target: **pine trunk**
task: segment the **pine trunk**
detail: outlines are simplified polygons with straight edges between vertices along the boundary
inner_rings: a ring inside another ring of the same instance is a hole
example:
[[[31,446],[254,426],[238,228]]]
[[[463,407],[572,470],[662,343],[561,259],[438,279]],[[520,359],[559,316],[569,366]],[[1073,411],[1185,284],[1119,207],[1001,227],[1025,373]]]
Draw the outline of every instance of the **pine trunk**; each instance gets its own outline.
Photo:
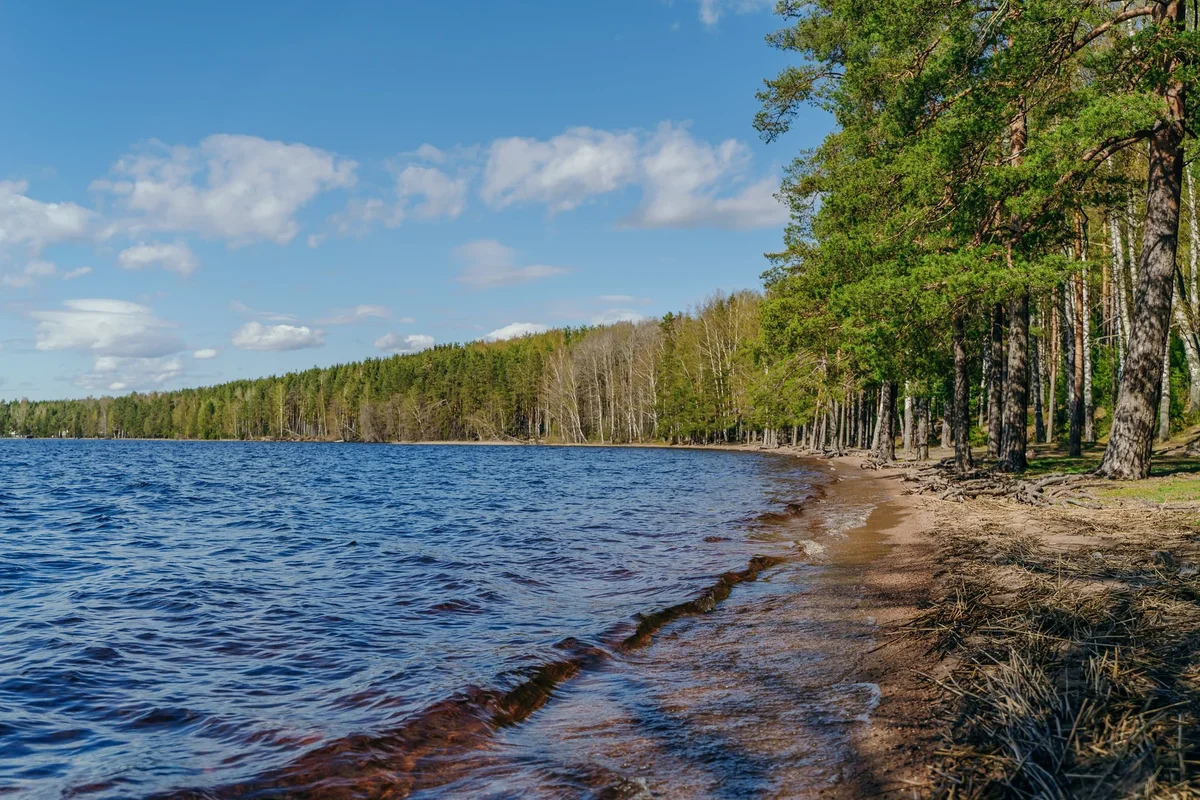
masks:
[[[954,429],[953,434],[956,470],[960,473],[968,471],[972,465],[969,437],[970,418],[969,401],[969,383],[966,344],[965,324],[962,312],[956,312],[952,319],[954,363],[954,386],[951,416]]]
[[[909,393],[908,384],[906,381],[905,388],[902,440],[903,451],[907,454],[911,452],[913,448],[914,434],[913,422],[914,418],[914,399]]]
[[[875,454],[876,458],[881,461],[888,462],[895,460],[895,404],[897,392],[896,384],[891,381],[884,381],[880,389],[880,407],[878,423],[878,442]]]
[[[1169,354],[1170,350],[1169,335],[1168,342],[1165,349],[1161,375],[1158,426],[1158,439],[1165,442],[1170,437],[1170,386],[1169,381],[1170,371]]]
[[[1167,56],[1160,95],[1165,101],[1172,118],[1158,124],[1150,138],[1146,216],[1127,356],[1110,438],[1098,473],[1114,479],[1141,479],[1149,476],[1156,407],[1161,389],[1161,372],[1168,337],[1180,215],[1180,204],[1184,162],[1184,86],[1174,73],[1181,67],[1172,56]],[[1161,27],[1184,29],[1184,0],[1171,0],[1154,4],[1154,19]]]
[[[1082,276],[1076,275],[1074,279],[1073,350],[1074,357],[1072,367],[1073,378],[1071,398],[1069,435],[1069,455],[1080,458],[1084,424],[1084,365],[1086,358],[1084,346],[1082,315],[1083,298],[1082,289],[1083,285]]]
[[[1002,304],[996,304],[993,309],[991,320],[990,345],[990,368],[988,378],[988,434],[987,457],[994,458],[999,457],[1003,425],[1004,384],[1003,377],[1004,362],[1003,337],[1003,321],[1004,313]]]
[[[929,457],[929,444],[930,400],[927,396],[917,400],[917,414],[915,434],[915,445],[916,457],[918,461],[927,461]]]
[[[1044,356],[1041,351],[1042,341],[1039,337],[1030,335],[1030,349],[1033,403],[1035,430],[1035,443],[1046,443],[1046,431],[1043,413],[1043,387],[1041,362]]]
[[[1052,293],[1050,301],[1050,317],[1051,333],[1049,337],[1050,351],[1047,411],[1048,421],[1048,441],[1053,442],[1058,441],[1057,393],[1057,387],[1059,366],[1062,360],[1062,351],[1060,331],[1061,323],[1056,294]]]
[[[1006,471],[1019,472],[1026,470],[1028,386],[1028,358],[1029,294],[1023,294],[1011,301],[1009,319],[1007,382],[1004,405],[1003,439],[1000,457],[1001,468]]]

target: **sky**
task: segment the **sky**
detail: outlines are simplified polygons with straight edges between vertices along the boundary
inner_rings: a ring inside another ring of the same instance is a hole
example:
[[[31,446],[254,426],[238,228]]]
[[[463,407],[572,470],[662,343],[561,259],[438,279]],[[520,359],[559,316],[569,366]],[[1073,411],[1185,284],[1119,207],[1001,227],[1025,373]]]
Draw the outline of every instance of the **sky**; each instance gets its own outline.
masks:
[[[444,343],[512,337],[547,328],[603,323],[687,310],[715,291],[759,287],[765,252],[779,249],[787,212],[774,196],[783,170],[802,149],[817,145],[833,123],[818,110],[802,112],[790,134],[768,146],[752,130],[756,90],[788,62],[763,41],[780,23],[769,0],[614,0],[603,3],[543,2],[212,2],[203,3],[12,3],[0,11],[0,322],[0,398],[51,399],[199,386],[418,350]]]

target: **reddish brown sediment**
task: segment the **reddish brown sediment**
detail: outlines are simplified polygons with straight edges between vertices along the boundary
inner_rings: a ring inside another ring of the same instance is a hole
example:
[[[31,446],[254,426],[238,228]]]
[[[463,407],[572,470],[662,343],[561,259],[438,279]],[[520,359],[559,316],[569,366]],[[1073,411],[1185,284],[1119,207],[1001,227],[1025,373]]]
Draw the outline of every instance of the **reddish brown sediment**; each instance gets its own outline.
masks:
[[[156,795],[160,798],[264,798],[279,797],[332,798],[366,797],[399,798],[419,789],[435,787],[456,779],[460,774],[459,757],[466,752],[486,747],[490,736],[500,728],[521,723],[548,702],[558,688],[584,670],[593,669],[612,656],[609,650],[570,638],[556,645],[566,657],[531,669],[524,681],[506,691],[469,687],[456,696],[430,706],[399,727],[383,733],[347,736],[307,752],[290,764],[255,779],[208,789],[182,790]],[[727,572],[693,599],[641,617],[635,632],[624,637],[617,632],[615,650],[626,652],[646,647],[664,626],[681,617],[712,612],[738,584],[756,580],[763,571],[784,561],[781,557],[753,556],[744,570]]]
[[[654,634],[667,624],[674,620],[686,615],[708,613],[715,609],[718,604],[728,598],[734,586],[744,582],[756,580],[762,571],[783,562],[784,558],[768,556],[753,556],[747,568],[741,571],[724,573],[714,585],[705,590],[697,597],[689,601],[675,605],[649,615],[643,615],[635,632],[621,642],[621,649],[630,650],[649,645]]]
[[[377,797],[396,798],[441,787],[465,796],[486,788],[493,777],[551,795],[585,787],[607,796],[628,796],[650,788],[668,796],[706,796],[702,789],[654,750],[662,745],[645,731],[596,730],[588,705],[592,686],[633,670],[633,677],[654,682],[673,717],[695,716],[696,737],[725,727],[730,749],[724,767],[762,769],[768,797],[854,797],[910,793],[923,768],[922,754],[937,736],[935,695],[918,674],[937,667],[914,641],[891,641],[865,632],[889,629],[910,618],[928,595],[933,551],[923,537],[927,521],[916,499],[901,497],[889,473],[861,474],[854,459],[820,463],[827,478],[812,487],[802,505],[791,502],[777,520],[758,521],[781,540],[818,536],[830,513],[844,507],[874,508],[864,524],[850,525],[847,539],[830,545],[833,556],[819,568],[805,568],[809,556],[755,555],[743,570],[727,572],[694,598],[641,617],[632,633],[626,623],[593,645],[569,639],[558,645],[563,657],[534,668],[511,690],[471,688],[429,707],[393,730],[344,737],[301,755],[288,765],[248,781],[160,795],[175,798]],[[879,705],[868,704],[864,721],[821,721],[819,707],[797,722],[786,695],[772,688],[789,658],[801,673],[816,657],[829,661],[795,684],[800,697],[835,682],[857,696],[877,685]],[[546,772],[518,774],[524,746],[504,731],[518,731],[517,740],[561,737],[589,739],[607,756],[561,763],[564,783],[547,782]],[[764,603],[737,601],[718,634],[702,616],[722,607],[739,585],[757,581],[765,570],[788,564],[812,570],[813,585],[797,592],[777,587]],[[738,719],[737,708],[713,701],[731,690],[741,694],[743,703],[764,705],[754,719]],[[664,773],[646,775],[621,766],[626,761],[661,765]],[[822,751],[814,764],[786,763],[805,748]],[[565,729],[544,720],[548,709],[554,718],[571,717]],[[556,699],[567,682],[576,687],[568,700]],[[767,659],[766,672],[756,673],[755,656]],[[690,680],[710,668],[718,671],[693,685]],[[740,673],[728,674],[720,670],[741,663]]]

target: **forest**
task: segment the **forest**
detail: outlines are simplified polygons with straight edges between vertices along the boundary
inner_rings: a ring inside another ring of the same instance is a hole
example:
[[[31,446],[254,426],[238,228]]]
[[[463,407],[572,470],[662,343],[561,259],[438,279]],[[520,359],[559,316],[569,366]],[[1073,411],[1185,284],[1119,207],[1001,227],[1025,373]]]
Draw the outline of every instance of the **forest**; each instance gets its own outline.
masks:
[[[779,252],[770,254],[762,290],[713,296],[699,307],[655,320],[555,331],[505,342],[441,346],[429,351],[196,389],[81,400],[0,403],[0,431],[21,436],[278,439],[378,442],[479,439],[611,443],[635,442],[796,444],[817,450],[869,448],[883,461],[894,457],[897,444],[924,458],[932,441],[954,449],[957,469],[971,469],[977,446],[1002,470],[1023,471],[1030,442],[1057,442],[1073,457],[1093,442],[1106,444],[1100,473],[1117,479],[1147,476],[1153,443],[1200,417],[1200,233],[1190,152],[1197,48],[1196,17],[1178,0],[1144,5],[1086,0],[879,0],[866,4],[782,0],[777,9],[785,24],[767,41],[796,62],[765,82],[755,126],[767,142],[781,141],[806,103],[832,113],[837,125],[820,146],[795,157],[779,191],[793,214]]]

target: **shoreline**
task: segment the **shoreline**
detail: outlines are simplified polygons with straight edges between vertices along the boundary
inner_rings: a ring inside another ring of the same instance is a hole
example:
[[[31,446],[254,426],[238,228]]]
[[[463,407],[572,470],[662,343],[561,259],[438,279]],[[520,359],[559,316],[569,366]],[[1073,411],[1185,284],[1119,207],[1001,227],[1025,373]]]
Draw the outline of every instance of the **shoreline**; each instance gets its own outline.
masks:
[[[863,657],[857,676],[880,685],[881,702],[857,740],[857,755],[844,785],[832,788],[826,797],[1003,796],[1183,797],[1200,795],[1200,503],[1200,479],[1193,464],[1179,464],[1174,471],[1133,484],[1082,478],[1071,493],[1037,503],[1021,503],[1011,495],[967,497],[934,488],[948,499],[932,495],[905,469],[871,471],[860,478],[879,481],[889,494],[865,527],[879,529],[892,546],[866,567],[858,602],[874,616],[884,640]]]
[[[851,680],[878,686],[879,703],[853,735],[853,761],[846,764],[840,780],[818,796],[835,800],[866,797],[911,797],[915,787],[924,786],[929,756],[944,733],[939,694],[925,676],[938,673],[943,668],[919,640],[897,640],[893,633],[912,621],[928,603],[934,590],[938,550],[931,532],[935,522],[929,500],[903,493],[900,472],[860,470],[861,457],[843,455],[826,460],[793,453],[802,460],[824,466],[836,478],[830,485],[829,500],[836,502],[867,494],[877,499],[867,521],[852,531],[842,563],[860,568],[853,581],[831,582],[832,592],[822,597],[823,604],[844,609],[871,623],[877,632],[874,646],[859,655]]]

